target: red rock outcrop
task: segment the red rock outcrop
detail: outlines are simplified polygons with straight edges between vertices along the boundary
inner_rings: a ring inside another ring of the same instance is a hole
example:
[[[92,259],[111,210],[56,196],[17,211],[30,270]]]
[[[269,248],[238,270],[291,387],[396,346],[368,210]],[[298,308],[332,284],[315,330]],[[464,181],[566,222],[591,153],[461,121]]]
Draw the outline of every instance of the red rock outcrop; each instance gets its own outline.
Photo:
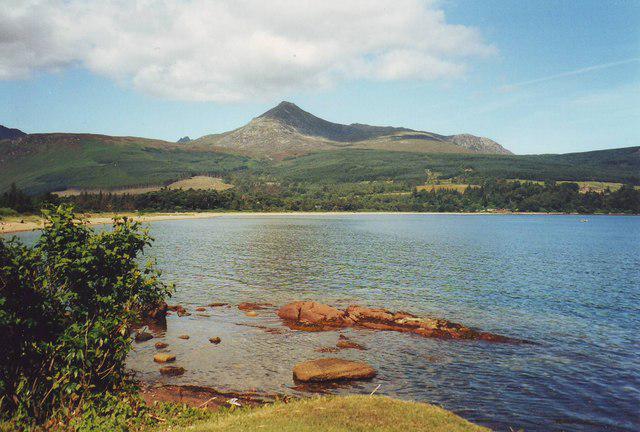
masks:
[[[480,340],[495,342],[518,343],[523,341],[491,333],[484,332],[471,329],[461,324],[438,318],[423,318],[404,312],[391,312],[385,309],[369,308],[353,305],[342,311],[330,306],[315,302],[295,302],[286,305],[279,309],[277,313],[287,326],[293,329],[320,331],[355,326],[378,330],[405,332],[417,334],[425,337],[445,339]]]
[[[349,317],[345,311],[341,311],[333,307],[321,303],[306,301],[301,301],[288,304],[284,306],[277,311],[278,316],[291,328],[295,329],[318,330],[348,327],[354,324],[353,320]]]

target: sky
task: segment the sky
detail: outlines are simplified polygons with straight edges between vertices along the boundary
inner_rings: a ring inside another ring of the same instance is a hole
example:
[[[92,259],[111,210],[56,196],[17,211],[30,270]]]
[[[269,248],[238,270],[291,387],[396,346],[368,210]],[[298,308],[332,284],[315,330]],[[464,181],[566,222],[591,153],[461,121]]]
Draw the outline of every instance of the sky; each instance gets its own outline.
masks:
[[[470,0],[326,0],[322,2],[299,0],[209,0],[108,0],[97,2],[73,0],[1,0],[0,5],[0,124],[29,132],[79,132],[148,137],[174,141],[186,134],[192,138],[236,128],[285,99],[316,115],[334,122],[400,126],[446,134],[470,133],[491,138],[517,154],[562,153],[640,145],[640,1]]]

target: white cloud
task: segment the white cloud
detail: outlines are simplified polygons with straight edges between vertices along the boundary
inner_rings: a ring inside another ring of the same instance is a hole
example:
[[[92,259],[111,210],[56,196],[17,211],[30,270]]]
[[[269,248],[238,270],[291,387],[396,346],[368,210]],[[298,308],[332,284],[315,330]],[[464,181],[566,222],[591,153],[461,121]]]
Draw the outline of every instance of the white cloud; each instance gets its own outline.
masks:
[[[298,89],[329,87],[343,81],[357,79],[382,80],[427,80],[461,76],[470,58],[490,56],[496,49],[483,41],[477,30],[465,26],[448,24],[443,13],[434,2],[417,0],[326,0],[322,1],[284,0],[263,1],[259,0],[113,0],[97,1],[65,0],[4,0],[0,5],[0,79],[9,80],[26,78],[35,71],[50,71],[78,65],[146,93],[169,99],[231,101],[267,97]]]

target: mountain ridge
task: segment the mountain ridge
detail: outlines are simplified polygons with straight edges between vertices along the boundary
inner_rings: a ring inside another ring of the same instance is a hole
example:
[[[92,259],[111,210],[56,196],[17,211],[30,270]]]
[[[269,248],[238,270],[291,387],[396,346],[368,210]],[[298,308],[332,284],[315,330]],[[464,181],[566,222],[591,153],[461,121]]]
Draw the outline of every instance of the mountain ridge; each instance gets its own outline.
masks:
[[[287,101],[284,101],[253,119],[245,125],[231,131],[218,134],[206,135],[191,142],[195,144],[211,145],[256,156],[275,158],[300,155],[315,151],[332,150],[344,148],[362,148],[397,151],[411,151],[425,153],[460,153],[513,154],[492,139],[466,134],[462,134],[447,136],[431,132],[414,130],[402,127],[376,126],[359,123],[353,123],[349,125],[331,122],[316,116]]]
[[[20,138],[27,135],[26,133],[18,129],[14,128],[9,128],[2,125],[0,125],[0,140],[7,139],[11,140],[15,139]]]

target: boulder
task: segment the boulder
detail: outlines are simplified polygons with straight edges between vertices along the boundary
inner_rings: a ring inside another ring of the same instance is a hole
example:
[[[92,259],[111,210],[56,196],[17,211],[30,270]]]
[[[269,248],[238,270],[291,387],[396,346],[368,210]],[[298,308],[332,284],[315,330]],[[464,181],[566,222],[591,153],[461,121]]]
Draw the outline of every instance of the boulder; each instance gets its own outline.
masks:
[[[181,375],[185,373],[185,369],[183,367],[175,366],[164,366],[160,368],[160,372],[162,375],[173,376],[177,376]]]
[[[347,380],[368,379],[373,378],[376,374],[376,370],[368,364],[361,362],[351,361],[335,358],[322,358],[324,359],[313,360],[301,363],[296,365],[293,370],[293,374],[294,380],[301,382],[321,382]]]
[[[168,353],[159,353],[154,356],[154,362],[160,363],[164,363],[171,362],[175,361],[176,357],[175,355]]]
[[[155,348],[158,349],[163,349],[168,347],[168,344],[164,342],[156,342],[155,344]]]
[[[178,338],[186,340],[190,338],[190,336],[185,334],[183,335],[179,335]]]
[[[213,337],[209,339],[210,342],[214,344],[219,344],[221,342],[221,338],[219,337]]]
[[[324,304],[310,301],[303,301],[288,304],[280,308],[277,313],[280,318],[286,322],[289,326],[293,325],[326,328],[338,328],[347,327],[353,325],[353,320],[350,319],[345,312]]]
[[[153,338],[153,335],[150,333],[142,331],[137,331],[139,332],[136,332],[134,339],[137,342],[142,342],[147,341]]]

